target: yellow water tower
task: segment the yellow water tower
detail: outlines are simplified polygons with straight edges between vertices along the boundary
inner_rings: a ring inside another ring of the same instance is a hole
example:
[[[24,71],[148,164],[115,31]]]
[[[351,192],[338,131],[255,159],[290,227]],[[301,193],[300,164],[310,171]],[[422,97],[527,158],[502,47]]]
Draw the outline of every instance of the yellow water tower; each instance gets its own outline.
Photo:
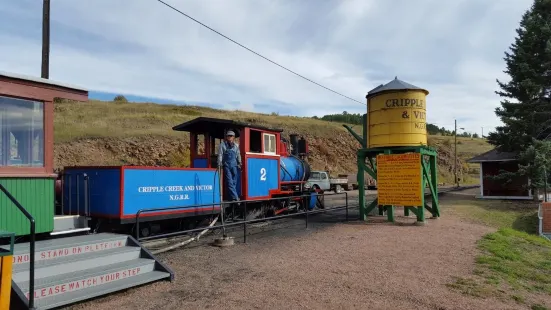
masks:
[[[385,85],[381,85],[368,92],[366,97],[368,108],[367,118],[368,138],[367,144],[368,148],[394,147],[409,146],[422,146],[427,145],[426,116],[426,97],[429,92],[423,89],[400,80],[397,77]]]

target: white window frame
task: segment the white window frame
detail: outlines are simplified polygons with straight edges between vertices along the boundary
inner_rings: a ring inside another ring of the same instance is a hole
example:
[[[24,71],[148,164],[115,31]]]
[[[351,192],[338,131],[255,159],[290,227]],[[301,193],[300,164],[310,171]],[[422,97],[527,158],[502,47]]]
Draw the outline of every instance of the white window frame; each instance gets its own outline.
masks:
[[[263,147],[263,154],[274,155],[278,154],[277,153],[277,147],[276,136],[275,134],[263,133],[262,139]],[[269,142],[270,149],[273,149],[273,152],[265,148],[266,145],[265,142],[267,138]],[[272,136],[273,138],[273,140],[271,138]],[[273,144],[272,145],[272,140],[273,142]]]

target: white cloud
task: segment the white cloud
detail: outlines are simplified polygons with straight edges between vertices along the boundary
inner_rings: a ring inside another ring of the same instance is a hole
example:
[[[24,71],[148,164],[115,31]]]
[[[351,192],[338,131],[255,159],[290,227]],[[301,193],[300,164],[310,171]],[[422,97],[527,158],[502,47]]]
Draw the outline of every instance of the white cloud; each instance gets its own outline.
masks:
[[[219,0],[202,1],[166,0],[173,6],[273,60],[317,82],[362,102],[368,90],[397,76],[404,80],[429,90],[428,121],[451,128],[454,117],[461,120],[461,127],[478,132],[483,125],[486,131],[500,123],[493,112],[500,99],[493,93],[497,89],[496,78],[503,78],[503,53],[512,42],[521,14],[531,5],[529,0],[488,1],[470,0],[451,1],[423,0],[416,1],[398,0],[386,1],[364,0],[324,2]],[[343,111],[364,113],[365,107],[303,80],[241,48],[153,0],[99,0],[91,1],[55,0],[52,4],[51,78],[84,86],[92,90],[185,101],[213,102],[229,109],[254,110],[256,104],[279,103],[270,110],[281,114],[320,115]],[[0,5],[0,70],[36,75],[40,74],[41,7],[32,0],[23,0]]]

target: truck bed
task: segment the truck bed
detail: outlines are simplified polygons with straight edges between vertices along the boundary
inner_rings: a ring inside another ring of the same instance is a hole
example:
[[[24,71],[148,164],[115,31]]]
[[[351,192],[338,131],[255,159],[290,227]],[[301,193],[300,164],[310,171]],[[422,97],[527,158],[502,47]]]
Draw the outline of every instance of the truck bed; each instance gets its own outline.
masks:
[[[346,184],[348,183],[348,179],[342,178],[333,178],[329,180],[331,184]]]

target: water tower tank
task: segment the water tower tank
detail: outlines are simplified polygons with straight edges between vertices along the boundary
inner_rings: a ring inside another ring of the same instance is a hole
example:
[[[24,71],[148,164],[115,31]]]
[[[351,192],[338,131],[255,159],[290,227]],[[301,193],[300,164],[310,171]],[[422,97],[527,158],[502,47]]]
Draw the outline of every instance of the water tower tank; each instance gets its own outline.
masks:
[[[368,147],[371,148],[427,145],[426,116],[426,98],[428,91],[400,80],[396,77],[395,79],[385,85],[381,85],[370,91],[366,96],[368,107],[367,121],[368,129]]]

